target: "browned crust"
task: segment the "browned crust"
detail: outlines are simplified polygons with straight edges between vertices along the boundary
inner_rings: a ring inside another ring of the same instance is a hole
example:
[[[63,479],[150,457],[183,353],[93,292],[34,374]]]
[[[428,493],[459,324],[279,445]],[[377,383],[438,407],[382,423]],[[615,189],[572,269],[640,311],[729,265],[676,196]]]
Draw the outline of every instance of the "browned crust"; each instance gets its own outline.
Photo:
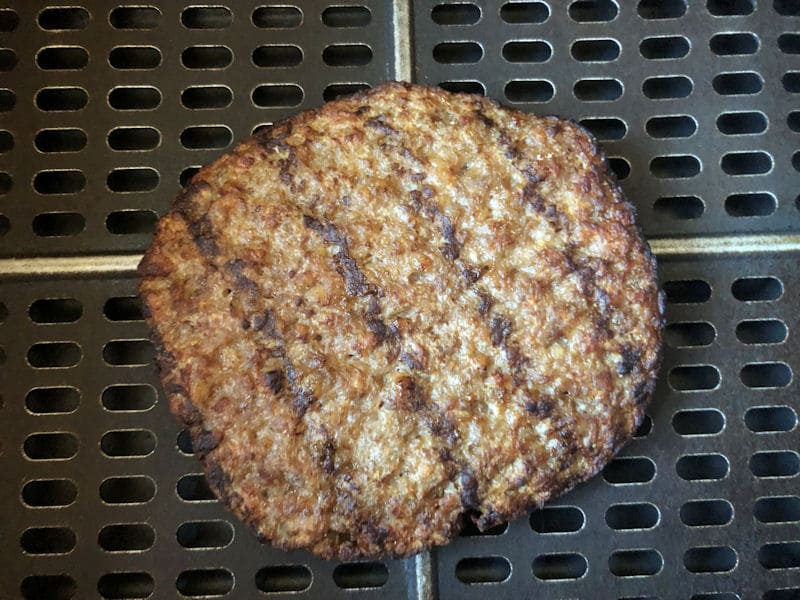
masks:
[[[453,539],[466,515],[484,529],[517,516],[595,475],[629,440],[640,424],[655,387],[655,376],[661,361],[661,331],[663,327],[663,299],[655,287],[655,259],[633,220],[634,208],[625,198],[592,134],[573,122],[547,121],[554,127],[571,127],[582,135],[598,168],[594,176],[607,188],[599,202],[616,201],[618,214],[627,214],[633,226],[626,227],[633,254],[625,259],[649,263],[648,294],[656,293],[652,300],[642,299],[644,317],[652,319],[652,336],[622,348],[617,374],[622,378],[637,370],[638,384],[631,384],[620,404],[630,406],[632,419],[615,423],[603,448],[593,450],[583,470],[563,479],[556,470],[573,468],[568,461],[587,452],[572,433],[575,415],[560,416],[552,410],[560,403],[541,397],[528,397],[523,408],[532,419],[552,421],[558,444],[568,447],[540,491],[510,495],[502,509],[480,499],[492,496],[490,473],[451,453],[464,430],[461,418],[456,421],[430,398],[430,391],[412,375],[400,376],[397,409],[420,415],[445,478],[456,491],[457,507],[420,508],[420,515],[437,515],[431,530],[407,519],[416,513],[382,524],[382,515],[359,514],[350,521],[355,531],[337,529],[336,510],[354,501],[351,476],[336,465],[339,456],[334,437],[337,432],[323,430],[313,447],[318,465],[310,476],[323,482],[320,494],[334,477],[338,482],[331,505],[306,505],[322,518],[311,517],[284,536],[269,521],[292,516],[285,514],[268,515],[246,487],[230,478],[232,469],[240,477],[264,477],[241,468],[243,446],[229,440],[234,431],[219,426],[237,427],[227,404],[212,416],[207,405],[198,407],[189,390],[197,388],[197,376],[188,365],[192,354],[181,347],[183,333],[175,333],[168,320],[185,311],[203,312],[206,290],[188,276],[172,289],[176,274],[185,268],[179,261],[198,265],[192,276],[202,279],[212,289],[233,288],[229,310],[222,300],[216,305],[229,337],[234,319],[240,320],[252,347],[258,348],[264,317],[257,264],[227,260],[231,242],[208,211],[220,194],[238,193],[235,181],[220,185],[219,174],[244,168],[274,151],[288,156],[281,160],[277,180],[294,194],[304,194],[293,173],[299,160],[288,140],[293,130],[327,119],[351,106],[370,106],[421,94],[432,101],[480,107],[476,118],[492,129],[496,123],[483,111],[496,110],[517,122],[528,122],[531,117],[480,97],[391,82],[276,124],[202,172],[178,198],[160,224],[155,240],[139,266],[141,285],[165,391],[178,421],[187,428],[212,490],[234,513],[252,526],[261,539],[286,549],[305,547],[322,556],[346,559],[378,555],[405,556]],[[341,278],[341,295],[350,297],[351,309],[362,316],[363,335],[372,335],[371,347],[392,364],[425,374],[426,356],[402,349],[403,332],[381,316],[383,292],[364,273],[349,252],[346,234],[310,215],[303,215],[302,224],[318,237],[318,245],[340,248],[333,262]],[[428,202],[424,187],[419,210],[444,240],[439,250],[445,262],[453,265],[479,300],[475,310],[487,327],[486,337],[507,357],[513,387],[527,385],[523,372],[531,361],[523,353],[515,320],[494,307],[498,300],[482,285],[483,270],[462,257],[462,245],[450,217]],[[305,414],[319,401],[307,376],[300,376],[287,353],[284,337],[278,330],[270,336],[272,353],[264,362],[278,367],[266,371],[262,385],[254,388],[271,411],[276,399],[291,392],[296,434],[308,435]],[[381,117],[365,117],[362,126],[393,139],[402,133]],[[569,225],[569,218],[555,211],[552,217],[555,229]],[[580,289],[592,290],[591,270]],[[516,158],[518,150],[509,145],[505,153]],[[262,317],[256,327],[251,327],[253,313]],[[645,367],[638,364],[645,355],[651,356]],[[218,322],[210,318],[192,326]],[[533,477],[526,462],[526,477]],[[531,177],[531,189],[539,181]],[[412,163],[416,158],[405,148]],[[171,338],[165,344],[163,331]]]

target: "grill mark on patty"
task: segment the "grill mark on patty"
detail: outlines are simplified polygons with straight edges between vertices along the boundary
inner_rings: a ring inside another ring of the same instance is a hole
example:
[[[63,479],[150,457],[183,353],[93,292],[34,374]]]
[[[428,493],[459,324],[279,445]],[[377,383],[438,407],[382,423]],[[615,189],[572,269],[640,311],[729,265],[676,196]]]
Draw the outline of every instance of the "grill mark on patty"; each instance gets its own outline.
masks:
[[[193,241],[202,256],[207,258],[218,256],[219,248],[213,230],[213,225],[209,215],[198,207],[195,201],[196,197],[212,189],[211,185],[203,180],[193,181],[181,191],[173,205],[173,210],[186,222],[188,230]]]

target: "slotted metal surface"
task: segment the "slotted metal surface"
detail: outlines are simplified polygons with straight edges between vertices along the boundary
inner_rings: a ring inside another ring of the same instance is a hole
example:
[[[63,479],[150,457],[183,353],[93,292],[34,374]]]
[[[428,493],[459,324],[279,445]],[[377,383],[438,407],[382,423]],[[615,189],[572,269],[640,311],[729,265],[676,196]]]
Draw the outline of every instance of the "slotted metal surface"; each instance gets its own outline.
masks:
[[[638,436],[600,476],[527,518],[482,534],[469,529],[454,543],[417,559],[344,564],[262,546],[208,494],[185,434],[176,429],[158,384],[132,272],[110,275],[100,259],[81,276],[58,275],[57,263],[42,257],[36,277],[0,260],[14,276],[0,279],[0,473],[0,539],[5,550],[0,577],[0,598],[4,598],[341,597],[418,598],[668,598],[781,600],[800,597],[800,447],[797,424],[799,252],[775,252],[758,237],[747,238],[753,254],[732,251],[742,234],[769,233],[789,238],[800,233],[800,58],[800,4],[794,0],[507,2],[311,2],[24,2],[0,2],[0,257],[102,255],[141,251],[181,181],[255,128],[344,92],[409,73],[416,81],[482,93],[523,109],[575,118],[597,133],[656,248],[679,248],[660,260],[660,278],[668,297],[665,357],[656,399]],[[728,252],[687,251],[698,236],[726,235]]]

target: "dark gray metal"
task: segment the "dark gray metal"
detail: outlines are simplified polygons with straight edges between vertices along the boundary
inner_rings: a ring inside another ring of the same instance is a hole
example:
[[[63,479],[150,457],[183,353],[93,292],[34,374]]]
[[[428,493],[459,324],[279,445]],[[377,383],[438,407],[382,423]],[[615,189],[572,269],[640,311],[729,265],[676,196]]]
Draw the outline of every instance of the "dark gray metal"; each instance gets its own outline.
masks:
[[[170,416],[151,364],[147,332],[134,299],[135,279],[115,268],[91,270],[94,259],[75,265],[37,263],[37,275],[0,279],[0,487],[1,598],[188,597],[266,597],[493,598],[794,598],[800,596],[800,441],[797,430],[799,253],[705,254],[701,243],[692,258],[664,257],[659,272],[669,296],[667,346],[651,423],[606,472],[545,509],[488,535],[466,535],[427,556],[355,567],[260,546],[250,532],[205,495],[197,464]],[[608,155],[631,164],[622,184],[637,206],[644,229],[651,236],[728,236],[749,233],[795,234],[800,231],[798,129],[798,5],[790,1],[614,2],[413,3],[355,2],[268,2],[148,3],[54,2],[46,4],[15,0],[0,5],[0,79],[0,173],[0,244],[0,257],[140,252],[148,243],[154,217],[164,211],[187,169],[208,162],[255,127],[322,102],[329,84],[375,84],[410,70],[417,81],[479,91],[537,113],[558,113],[584,121],[603,139]],[[109,190],[152,186],[152,171],[110,172],[139,166],[157,170],[159,185],[146,193]],[[692,172],[694,156],[703,167],[695,177],[669,177]],[[770,172],[742,176],[739,171],[761,171],[771,156]],[[412,31],[395,30],[411,13]],[[81,171],[57,175],[35,176],[52,170]],[[43,193],[66,189],[82,187],[76,194]],[[40,47],[75,47],[37,54]]]

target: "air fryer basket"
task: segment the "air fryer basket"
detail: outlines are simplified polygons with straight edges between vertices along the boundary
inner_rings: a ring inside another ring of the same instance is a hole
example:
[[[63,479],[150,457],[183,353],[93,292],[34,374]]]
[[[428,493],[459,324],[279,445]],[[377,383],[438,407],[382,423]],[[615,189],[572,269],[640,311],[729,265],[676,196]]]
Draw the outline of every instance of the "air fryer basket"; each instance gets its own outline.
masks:
[[[0,0],[0,473],[1,598],[51,599],[74,598],[662,598],[786,600],[800,598],[800,441],[797,428],[800,307],[800,4],[797,0],[413,1],[356,0],[117,2]],[[660,280],[668,298],[665,358],[655,400],[635,440],[595,479],[527,517],[482,534],[468,528],[455,543],[408,560],[337,563],[263,546],[211,497],[187,438],[168,415],[136,293],[135,265],[172,196],[200,167],[263,124],[386,79],[404,79],[487,95],[524,110],[578,119],[600,139],[659,259]]]

